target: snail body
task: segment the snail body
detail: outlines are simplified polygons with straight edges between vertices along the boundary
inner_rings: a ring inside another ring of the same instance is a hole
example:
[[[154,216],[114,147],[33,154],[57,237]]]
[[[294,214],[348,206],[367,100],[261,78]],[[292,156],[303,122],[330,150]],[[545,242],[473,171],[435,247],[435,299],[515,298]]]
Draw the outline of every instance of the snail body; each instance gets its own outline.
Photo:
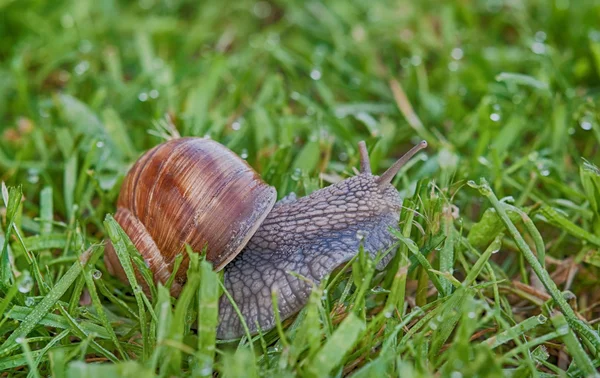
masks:
[[[223,146],[209,139],[183,138],[164,143],[142,156],[129,173],[122,188],[115,217],[150,266],[156,280],[164,283],[171,274],[174,260],[188,242],[196,252],[207,246],[207,258],[217,269],[224,269],[224,285],[237,305],[251,333],[270,330],[276,325],[271,292],[276,292],[280,318],[285,319],[298,312],[307,302],[313,283],[317,284],[334,270],[355,256],[361,244],[370,255],[390,249],[396,241],[388,230],[398,226],[402,200],[391,181],[403,165],[427,143],[421,142],[380,176],[372,175],[365,143],[360,143],[361,173],[299,199],[291,195],[274,204],[276,195],[275,190],[260,180],[244,161]],[[220,339],[233,339],[244,335],[242,323],[228,298],[222,295],[219,304],[219,324],[216,335]],[[128,282],[110,244],[106,249],[105,260],[109,272]],[[185,280],[185,269],[181,268],[176,275],[176,285],[172,286],[172,295],[178,295]],[[194,154],[194,159],[188,159],[185,168],[170,169],[175,159]],[[394,255],[388,254],[378,264],[377,269],[383,269]],[[155,187],[147,188],[140,181],[148,178],[156,180]],[[177,172],[189,175],[182,184],[176,181]],[[170,199],[158,199],[163,189],[167,191]],[[200,183],[205,183],[209,188],[190,190]],[[221,159],[240,159],[234,163],[223,163]],[[211,231],[201,230],[206,224]],[[221,171],[222,167],[229,169],[226,174]],[[135,199],[141,195],[146,201]],[[219,181],[230,180],[233,184]]]

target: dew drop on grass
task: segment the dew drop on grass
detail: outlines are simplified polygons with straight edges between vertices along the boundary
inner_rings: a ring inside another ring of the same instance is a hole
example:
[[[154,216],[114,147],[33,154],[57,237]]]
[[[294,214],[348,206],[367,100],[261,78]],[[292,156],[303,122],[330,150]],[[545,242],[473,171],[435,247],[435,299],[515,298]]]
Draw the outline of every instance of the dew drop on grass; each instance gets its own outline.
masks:
[[[18,337],[15,341],[16,343],[21,344],[25,342],[25,339],[22,337]]]
[[[70,14],[66,13],[67,14],[63,14],[61,18],[61,24],[65,29],[69,28],[72,28],[74,25],[74,20],[72,16]]]
[[[541,55],[545,53],[546,51],[546,46],[544,43],[540,42],[534,42],[532,45],[531,50],[536,54]]]
[[[28,271],[23,272],[23,277],[18,287],[19,292],[22,293],[27,293],[31,291],[34,285],[34,283],[33,279]]]
[[[455,371],[451,373],[450,377],[453,378],[461,378],[463,377],[462,373],[458,372],[459,371]]]
[[[99,270],[95,270],[92,274],[93,278],[96,279],[96,280],[101,278],[102,276],[102,272]]]
[[[414,66],[418,66],[422,63],[422,59],[419,55],[415,55],[410,58],[410,63]]]
[[[245,160],[246,159],[249,157],[249,154],[247,149],[243,149],[241,152],[240,157]]]
[[[294,181],[299,181],[301,177],[301,173],[302,173],[300,168],[296,168],[291,176],[291,179]]]
[[[567,335],[569,332],[569,326],[567,325],[565,325],[558,328],[557,331],[560,335]]]
[[[159,91],[155,89],[152,89],[149,93],[150,98],[155,99],[159,97]]]
[[[271,5],[266,1],[259,1],[254,5],[253,10],[254,14],[259,18],[264,19],[270,16],[271,14]]]
[[[435,331],[436,330],[438,329],[438,325],[437,324],[432,322],[432,323],[429,324],[430,329]]]
[[[545,32],[543,31],[537,31],[535,34],[535,40],[539,42],[544,42],[546,40],[547,36]]]
[[[236,121],[232,123],[231,128],[236,131],[239,131],[241,128],[241,123],[238,121]]]
[[[464,54],[463,50],[460,48],[454,48],[451,52],[451,57],[456,60],[460,60],[463,58]]]
[[[29,170],[28,168],[28,182],[32,184],[37,184],[35,183],[39,182],[39,172],[38,170],[34,168],[30,168]]]
[[[310,74],[310,77],[314,80],[320,80],[322,76],[321,72],[319,70],[315,69],[313,69]]]
[[[35,299],[32,297],[27,297],[25,300],[25,304],[27,307],[31,307],[35,305]]]
[[[392,315],[392,312],[388,311],[384,313],[384,317],[388,319],[392,317],[393,313]]]
[[[98,148],[102,148],[106,145],[105,144],[103,141],[99,141],[96,143],[96,147]]]
[[[148,95],[146,92],[140,92],[138,96],[138,100],[142,102],[146,102],[147,101],[149,96]]]
[[[88,40],[82,40],[79,46],[79,51],[83,53],[88,53],[92,50],[93,46],[91,42]]]
[[[82,61],[75,66],[74,70],[77,75],[83,75],[89,69],[90,65],[88,61],[84,60],[85,61]]]
[[[469,311],[468,316],[471,319],[475,319],[476,317],[476,316],[475,312],[470,312]]]
[[[491,113],[490,116],[490,120],[492,120],[494,122],[498,122],[501,118],[499,114],[497,113]]]

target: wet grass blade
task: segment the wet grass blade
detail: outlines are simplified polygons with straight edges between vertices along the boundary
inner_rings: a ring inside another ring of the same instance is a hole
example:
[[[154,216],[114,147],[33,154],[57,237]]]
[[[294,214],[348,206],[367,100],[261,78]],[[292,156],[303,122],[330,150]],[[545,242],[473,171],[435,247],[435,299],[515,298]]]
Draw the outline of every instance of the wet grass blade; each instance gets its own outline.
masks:
[[[21,338],[25,338],[38,324],[42,319],[71,286],[81,273],[83,268],[94,253],[98,253],[99,248],[94,247],[84,252],[80,257],[42,300],[21,323],[18,328],[14,331],[0,347],[0,355],[4,355],[18,346],[16,339]]]

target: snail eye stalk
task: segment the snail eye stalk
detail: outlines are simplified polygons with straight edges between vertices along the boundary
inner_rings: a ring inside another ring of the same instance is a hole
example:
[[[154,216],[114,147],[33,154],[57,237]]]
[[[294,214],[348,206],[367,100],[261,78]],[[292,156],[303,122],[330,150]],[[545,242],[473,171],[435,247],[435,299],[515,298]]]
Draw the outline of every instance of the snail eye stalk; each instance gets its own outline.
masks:
[[[367,148],[365,141],[360,141],[358,145],[360,156],[360,172],[363,174],[371,174],[371,166]]]
[[[415,146],[399,159],[385,172],[378,178],[377,182],[380,186],[391,183],[391,182],[398,173],[403,166],[409,161],[419,152],[427,147],[427,142],[424,140]]]

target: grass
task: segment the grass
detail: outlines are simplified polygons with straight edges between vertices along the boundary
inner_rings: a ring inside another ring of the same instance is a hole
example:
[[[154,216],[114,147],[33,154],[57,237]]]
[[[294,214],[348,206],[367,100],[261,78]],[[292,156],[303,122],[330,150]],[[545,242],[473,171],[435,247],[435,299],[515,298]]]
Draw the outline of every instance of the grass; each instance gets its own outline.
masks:
[[[387,376],[510,377],[594,376],[600,367],[600,117],[600,2],[596,1],[364,1],[253,2],[185,1],[5,1],[0,1],[0,173],[2,184],[0,207],[0,377],[153,376]],[[112,237],[124,262],[133,249],[112,218],[122,178],[140,153],[161,142],[173,125],[183,135],[209,135],[244,156],[283,197],[291,191],[303,196],[342,177],[352,176],[359,163],[357,141],[367,140],[374,171],[380,173],[421,138],[430,142],[425,159],[412,161],[395,183],[405,198],[395,257],[385,272],[374,271],[374,262],[362,255],[314,291],[306,308],[294,319],[252,340],[227,343],[215,341],[216,309],[220,278],[196,254],[188,272],[188,284],[176,301],[161,286],[150,299],[109,276],[102,260],[103,240]]]

